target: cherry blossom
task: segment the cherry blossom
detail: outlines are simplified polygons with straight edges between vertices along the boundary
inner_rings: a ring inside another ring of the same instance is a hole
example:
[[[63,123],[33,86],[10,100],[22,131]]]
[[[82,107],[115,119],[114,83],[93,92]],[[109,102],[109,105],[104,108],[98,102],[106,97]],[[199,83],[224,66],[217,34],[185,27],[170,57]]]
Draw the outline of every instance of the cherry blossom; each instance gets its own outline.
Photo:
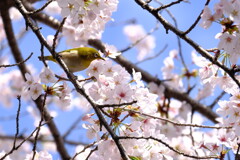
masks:
[[[216,21],[216,19],[212,13],[209,7],[207,6],[206,5],[203,11],[203,12],[202,16],[201,14],[202,22],[200,25],[204,28],[206,29],[210,27],[213,21]]]
[[[106,56],[111,58],[115,58],[120,55],[121,55],[121,52],[118,52],[116,47],[113,45],[111,45],[105,44],[106,50]]]
[[[32,85],[30,89],[29,93],[34,101],[35,100],[42,94],[42,85],[38,83],[36,83]]]
[[[133,77],[133,81],[137,83],[137,87],[140,88],[140,87],[144,87],[144,85],[142,81],[141,80],[142,77],[141,72],[135,72],[134,68],[133,70],[133,74],[132,72]]]
[[[112,20],[111,16],[112,12],[116,11],[118,3],[118,0],[105,1],[105,0],[84,1],[70,0],[65,1],[63,0],[57,0],[57,2],[61,9],[61,13],[63,17],[68,17],[67,22],[64,26],[63,30],[63,34],[67,37],[67,43],[75,47],[75,46],[79,46],[79,44],[86,44],[88,39],[101,38],[101,35],[104,29],[105,25],[108,21]]]
[[[42,72],[41,72],[39,76],[42,83],[55,83],[57,81],[53,72],[54,71],[52,71],[48,68],[45,67]]]
[[[30,88],[33,84],[37,82],[34,78],[33,76],[28,73],[26,73],[25,76],[26,79],[25,86],[26,89]]]

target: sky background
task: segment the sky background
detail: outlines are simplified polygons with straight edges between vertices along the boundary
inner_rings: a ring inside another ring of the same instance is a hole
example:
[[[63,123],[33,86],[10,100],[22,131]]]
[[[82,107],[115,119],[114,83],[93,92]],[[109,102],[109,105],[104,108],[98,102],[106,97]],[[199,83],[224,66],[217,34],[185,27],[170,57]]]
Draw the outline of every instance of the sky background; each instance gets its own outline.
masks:
[[[144,10],[133,1],[135,0],[120,0],[117,12],[113,13],[114,22],[108,23],[102,37],[102,42],[114,45],[120,50],[127,47],[130,43],[127,38],[123,33],[123,28],[127,21],[135,19],[136,24],[142,24],[147,33],[156,26],[156,19],[145,10]],[[171,50],[178,49],[176,36],[170,32],[167,35],[165,29],[160,25],[159,29],[153,33],[156,39],[156,47],[154,50],[153,54],[158,52],[166,45],[168,45],[167,49],[160,56],[155,59],[141,63],[139,66],[153,75],[161,78],[161,68],[163,65],[163,60]],[[205,1],[190,0],[190,3],[184,3],[173,6],[170,10],[177,20],[179,29],[184,30],[188,29],[197,17],[203,8]],[[43,66],[42,62],[39,62],[37,57],[40,55],[40,46],[38,41],[34,35],[30,31],[19,41],[19,45],[24,57],[27,58],[32,51],[34,54],[30,61],[26,64],[34,64],[38,73],[40,72]],[[198,25],[188,36],[205,48],[212,48],[216,47],[218,41],[213,37],[222,30],[219,26],[214,24],[210,29],[206,30],[202,28]],[[12,108],[6,108],[0,104],[0,129],[4,131],[7,134],[15,135],[15,119],[7,121],[1,119],[3,118],[15,115],[17,110],[17,100],[14,99]],[[68,112],[64,112],[53,106],[49,108],[58,112],[59,116],[54,119],[58,126],[60,131],[64,133],[71,123],[77,119],[83,112],[76,108]],[[33,128],[32,124],[34,119],[30,116],[25,116],[20,119],[20,132],[27,131],[28,134]],[[186,62],[191,68],[191,52],[193,51],[192,47],[182,41],[182,51]],[[136,57],[137,53],[137,49],[132,49],[122,54],[125,57],[133,62],[137,62]],[[82,135],[82,142],[88,142],[86,134],[79,129],[68,138],[74,140],[79,139],[79,135]],[[45,37],[50,34],[55,34],[54,30],[44,25],[39,23],[42,28],[42,32]],[[14,22],[14,27],[16,34],[20,30],[25,28],[25,24],[22,20],[21,22]],[[66,46],[64,40],[62,40],[57,48],[57,52],[61,50],[71,48],[70,46]],[[181,63],[176,62],[176,72],[181,72],[182,68]],[[61,73],[60,67],[55,64],[51,64],[56,72]],[[31,104],[22,103],[22,113],[26,112],[26,107]],[[2,55],[11,55],[9,49],[5,49]],[[171,22],[173,22],[165,12],[162,14]],[[213,0],[210,4],[210,8],[213,8],[213,4],[217,2],[217,0]],[[73,148],[69,147],[72,155],[73,152]],[[162,3],[169,2],[169,0],[161,1]],[[84,71],[78,73],[79,75],[84,73]],[[46,50],[45,55],[49,54]],[[11,62],[13,62],[11,57]]]

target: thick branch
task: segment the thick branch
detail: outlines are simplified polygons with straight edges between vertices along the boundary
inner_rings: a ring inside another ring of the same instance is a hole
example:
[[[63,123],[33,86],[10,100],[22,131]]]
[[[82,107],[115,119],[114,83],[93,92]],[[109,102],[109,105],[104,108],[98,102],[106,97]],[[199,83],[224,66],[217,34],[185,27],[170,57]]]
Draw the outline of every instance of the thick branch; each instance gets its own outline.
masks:
[[[17,63],[23,61],[22,55],[18,47],[17,41],[16,41],[12,26],[10,17],[8,11],[9,6],[8,2],[10,1],[0,1],[0,8],[1,14],[3,21],[5,31],[7,36],[8,42],[15,60]],[[50,115],[47,110],[47,109],[43,108],[45,109],[45,113],[44,117],[45,121],[49,121],[48,126],[54,138],[57,148],[63,159],[70,159],[70,158],[64,146],[64,144],[59,132],[55,124],[51,119],[52,119]],[[23,63],[19,65],[18,66],[23,77],[24,78],[25,78],[24,74],[28,71],[25,64]],[[38,108],[41,108],[42,104],[42,101],[40,97],[39,99],[35,101],[36,104]]]
[[[60,22],[56,19],[53,17],[41,12],[40,12],[30,15],[33,19],[43,23],[49,26],[54,29],[58,29],[60,25]],[[36,9],[34,8],[33,8],[31,4],[26,2],[27,3],[24,3],[25,8],[29,11],[33,11]]]
[[[14,39],[15,35],[13,31],[12,20],[11,22],[10,16],[8,11],[9,7],[9,1],[0,1],[0,11],[2,18],[5,32],[12,54],[13,55],[16,62],[20,64],[18,66],[21,71],[22,77],[26,78],[25,77],[24,74],[28,71],[25,65],[22,63],[21,62],[25,61],[24,60],[18,46],[16,39],[15,38]]]

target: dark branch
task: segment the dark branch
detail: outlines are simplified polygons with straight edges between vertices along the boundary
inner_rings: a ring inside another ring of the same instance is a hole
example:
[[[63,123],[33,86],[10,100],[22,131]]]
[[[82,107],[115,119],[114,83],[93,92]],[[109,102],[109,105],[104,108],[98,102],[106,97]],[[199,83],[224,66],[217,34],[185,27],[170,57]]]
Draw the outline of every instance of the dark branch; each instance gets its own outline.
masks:
[[[44,10],[53,0],[50,0],[48,1],[40,8],[30,12],[27,13],[30,15],[32,15],[40,12]]]
[[[16,131],[14,140],[13,144],[13,148],[17,147],[16,146],[16,143],[19,132],[19,119],[21,107],[21,98],[19,95],[17,98],[19,102],[17,113],[16,120]]]
[[[160,15],[158,11],[154,10],[156,9],[152,7],[148,5],[148,4],[141,0],[135,0],[136,3],[144,9],[145,9],[157,19],[164,27],[167,31],[169,30],[176,34],[178,36],[186,42],[191,46],[204,57],[214,64],[216,65],[225,71],[232,79],[238,86],[240,89],[240,83],[236,78],[233,71],[224,65],[220,62],[218,61],[204,49],[199,45],[196,43],[191,39],[184,34],[185,33],[181,31],[176,28],[172,25],[165,19]]]
[[[95,105],[100,108],[114,107],[119,107],[129,105],[133,105],[131,104],[137,103],[137,101],[133,101],[133,102],[124,103],[118,104],[109,104],[99,105]]]
[[[190,29],[188,29],[183,33],[186,35],[192,31],[196,26],[200,20],[201,18],[201,16],[203,12],[203,9],[195,21],[189,28]],[[210,0],[206,0],[208,1],[205,3],[205,6],[209,4]]]
[[[2,17],[4,28],[8,43],[10,47],[12,53],[16,62],[21,64],[17,65],[21,72],[23,78],[25,79],[25,73],[29,72],[28,71],[27,69],[23,62],[24,60],[21,53],[16,39],[13,30],[12,22],[10,17],[8,9],[9,9],[9,1],[0,1],[0,12]]]

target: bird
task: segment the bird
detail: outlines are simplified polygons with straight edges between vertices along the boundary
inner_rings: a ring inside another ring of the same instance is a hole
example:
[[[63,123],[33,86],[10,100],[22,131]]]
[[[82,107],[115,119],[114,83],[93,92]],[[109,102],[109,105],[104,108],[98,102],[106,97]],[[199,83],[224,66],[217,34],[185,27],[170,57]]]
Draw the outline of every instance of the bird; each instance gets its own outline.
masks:
[[[87,68],[88,68],[92,61],[99,59],[104,60],[106,60],[105,59],[101,57],[99,53],[96,49],[88,47],[81,47],[77,48],[74,48],[66,50],[59,52],[58,53],[68,68],[70,72],[78,72],[86,69]],[[57,63],[56,58],[55,60],[51,54],[50,56],[46,56],[42,57],[40,56],[38,57],[40,61],[47,60]]]

